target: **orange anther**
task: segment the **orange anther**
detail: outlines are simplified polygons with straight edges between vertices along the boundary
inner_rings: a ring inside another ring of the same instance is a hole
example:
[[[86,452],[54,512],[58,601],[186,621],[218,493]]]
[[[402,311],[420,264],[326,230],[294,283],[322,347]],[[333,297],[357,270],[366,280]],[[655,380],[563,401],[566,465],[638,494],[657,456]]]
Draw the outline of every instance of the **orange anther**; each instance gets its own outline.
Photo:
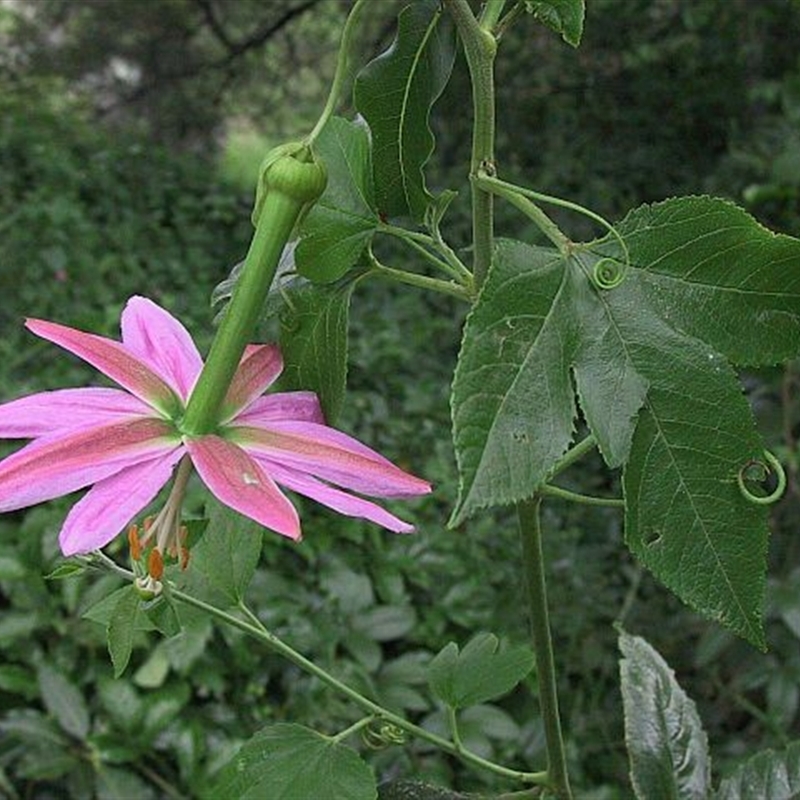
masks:
[[[181,570],[186,570],[188,566],[190,557],[190,553],[189,549],[185,547],[180,547],[180,566]]]
[[[134,522],[129,526],[128,533],[128,539],[131,556],[134,561],[138,561],[141,557],[141,548],[138,533],[138,527]]]
[[[160,580],[163,575],[164,569],[164,564],[161,552],[155,547],[151,551],[148,558],[148,574],[157,581]]]
[[[154,521],[154,516],[147,516],[143,522],[143,527],[146,534],[152,525]]]

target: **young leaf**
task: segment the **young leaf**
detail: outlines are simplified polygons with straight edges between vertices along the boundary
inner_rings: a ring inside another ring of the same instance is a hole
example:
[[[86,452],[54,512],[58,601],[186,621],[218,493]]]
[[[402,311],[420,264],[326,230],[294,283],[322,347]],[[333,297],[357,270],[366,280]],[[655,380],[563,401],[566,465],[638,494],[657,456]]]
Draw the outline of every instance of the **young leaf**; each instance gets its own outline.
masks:
[[[272,800],[295,800],[299,798],[335,798],[339,800],[374,800],[377,796],[375,779],[369,766],[350,748],[340,745],[310,729],[294,724],[277,724],[261,730],[245,743],[231,761],[224,766],[213,785],[206,795],[208,799],[225,797],[231,800],[261,800],[267,796]]]
[[[631,778],[637,798],[644,800],[655,798],[674,798],[678,800],[707,800],[710,787],[710,762],[707,739],[695,706],[678,684],[672,671],[661,657],[644,639],[621,632],[619,642],[623,657],[620,664],[625,723],[625,735],[631,766]]]
[[[191,568],[189,582],[196,575],[207,582],[210,587],[232,606],[238,604],[251,580],[261,555],[262,541],[262,530],[259,524],[233,511],[212,498],[207,504],[208,526],[200,540],[191,552]]]
[[[565,41],[574,47],[579,46],[582,37],[585,13],[585,0],[525,0],[526,10],[555,32],[560,34]]]
[[[79,740],[84,740],[89,732],[90,724],[89,713],[82,694],[67,678],[47,663],[43,663],[38,669],[38,680],[42,699],[46,708],[57,721],[63,730]]]
[[[431,198],[426,186],[422,170],[434,149],[434,138],[428,123],[430,109],[445,87],[452,69],[455,51],[452,31],[442,13],[438,0],[419,0],[404,9],[399,16],[397,38],[387,51],[364,67],[356,78],[354,93],[355,106],[369,124],[373,141],[373,163],[377,204],[380,211],[388,216],[411,216],[421,221]]]
[[[366,126],[335,117],[326,124],[317,141],[316,151],[327,167],[328,181],[325,191],[304,220],[301,229],[301,237],[294,254],[296,268],[300,275],[314,282],[328,283],[339,279],[354,266],[372,238],[380,222],[375,207],[369,132]]]
[[[800,742],[793,742],[784,750],[778,752],[767,750],[760,752],[737,766],[734,772],[722,781],[713,800],[749,800],[753,798],[769,798],[769,800],[793,800],[800,795]]]
[[[493,634],[482,633],[475,636],[461,651],[453,641],[438,653],[429,666],[429,681],[432,690],[441,700],[454,709],[469,707],[508,694],[533,668],[533,655],[528,647],[514,646],[498,652],[499,641]]]
[[[283,385],[290,389],[305,389],[318,394],[327,423],[333,424],[339,415],[344,399],[346,387],[349,314],[350,301],[354,285],[353,281],[343,281],[331,286],[306,285],[287,290],[288,304],[281,316],[280,344],[284,359]]]

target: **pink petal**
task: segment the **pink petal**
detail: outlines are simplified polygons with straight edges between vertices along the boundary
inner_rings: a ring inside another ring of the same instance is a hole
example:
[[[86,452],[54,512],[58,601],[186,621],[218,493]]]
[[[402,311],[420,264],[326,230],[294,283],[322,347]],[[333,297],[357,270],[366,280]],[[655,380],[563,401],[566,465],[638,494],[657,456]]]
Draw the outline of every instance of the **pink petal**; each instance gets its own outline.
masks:
[[[60,346],[84,360],[149,404],[165,412],[174,412],[180,404],[171,388],[142,361],[131,353],[119,342],[55,323],[29,318],[24,325],[35,334]]]
[[[224,422],[235,416],[237,412],[244,408],[263,393],[281,373],[283,366],[282,356],[277,345],[250,345],[246,349],[223,402],[221,418]]]
[[[188,331],[178,320],[157,304],[145,297],[135,296],[129,299],[121,316],[122,339],[124,346],[171,386],[183,400],[187,399],[202,368],[203,361]]]
[[[14,510],[67,494],[115,474],[125,468],[160,455],[166,455],[180,446],[169,424],[155,419],[139,419],[40,438],[0,462],[0,512]]]
[[[430,484],[403,471],[383,457],[347,435],[323,425],[306,422],[273,422],[260,427],[229,427],[228,437],[257,458],[305,472],[340,486],[363,494],[381,496],[407,496],[425,494],[431,491]]]
[[[261,467],[240,448],[213,434],[193,439],[186,438],[186,447],[201,478],[214,495],[226,505],[258,522],[264,526],[293,539],[299,539],[301,535],[299,519],[296,510]]]
[[[61,550],[65,556],[87,552],[103,547],[125,528],[136,515],[152,501],[171,476],[174,465],[183,456],[184,448],[178,448],[165,455],[125,468],[114,475],[100,481],[72,508],[65,521],[59,536]]]
[[[309,497],[343,515],[366,519],[396,533],[412,533],[414,528],[374,503],[333,488],[315,479],[291,469],[281,467],[270,462],[257,459],[267,473],[280,485]]]
[[[152,408],[135,397],[123,391],[107,388],[80,388],[38,393],[17,399],[0,405],[0,438],[30,438],[92,427],[119,421],[123,417],[152,415]]]
[[[250,404],[245,410],[238,414],[231,424],[259,427],[269,422],[278,421],[304,421],[325,424],[325,419],[317,396],[314,392],[298,391],[297,392],[277,393],[259,397]]]

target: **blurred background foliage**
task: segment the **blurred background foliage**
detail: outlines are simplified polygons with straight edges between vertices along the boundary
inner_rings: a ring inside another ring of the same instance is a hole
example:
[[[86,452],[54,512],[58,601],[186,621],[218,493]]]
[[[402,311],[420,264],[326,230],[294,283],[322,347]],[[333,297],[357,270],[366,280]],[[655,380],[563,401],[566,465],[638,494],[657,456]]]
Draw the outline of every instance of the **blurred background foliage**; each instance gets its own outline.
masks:
[[[324,97],[348,0],[0,0],[0,399],[95,379],[90,370],[23,332],[22,316],[40,316],[115,336],[120,308],[133,292],[151,296],[178,314],[205,345],[212,332],[211,290],[244,254],[254,178],[264,149],[307,130]],[[505,33],[498,62],[499,164],[502,173],[538,189],[577,201],[613,219],[638,203],[681,193],[713,192],[737,201],[774,229],[800,236],[800,5],[794,0],[590,0],[585,39],[577,53],[526,17]],[[353,301],[349,395],[342,426],[437,485],[433,498],[404,509],[420,528],[413,537],[396,537],[305,504],[302,546],[266,535],[261,568],[248,596],[266,623],[292,644],[384,702],[438,729],[443,719],[424,683],[424,665],[440,647],[484,629],[516,642],[525,638],[514,521],[501,510],[450,532],[444,526],[456,492],[447,395],[464,310],[449,299],[375,282],[359,287]],[[296,720],[333,733],[354,720],[354,710],[305,675],[232,633],[187,614],[185,632],[169,641],[142,632],[128,674],[113,681],[101,627],[81,618],[85,610],[119,584],[112,578],[42,579],[58,563],[56,536],[69,500],[0,517],[0,793],[13,798],[192,798],[242,739],[268,721]],[[575,783],[582,798],[629,798],[613,621],[647,637],[673,666],[706,722],[720,774],[742,755],[797,738],[800,695],[800,569],[797,470],[800,423],[798,365],[744,376],[765,436],[790,469],[790,492],[774,512],[766,657],[689,612],[638,568],[625,552],[618,514],[550,503],[545,517],[562,702]],[[532,679],[505,701],[469,711],[464,738],[477,751],[521,767],[542,765],[543,751]],[[466,244],[467,78],[460,62],[434,119],[438,140],[430,184],[462,190],[444,228],[455,244]],[[379,777],[420,776],[466,790],[496,791],[502,784],[416,744],[370,755]],[[388,45],[399,1],[378,0],[358,41],[362,62]],[[575,488],[614,492],[617,480],[591,459],[569,474]],[[499,208],[498,229],[536,238],[515,211]],[[575,238],[594,235],[585,220],[559,215],[559,221]],[[189,509],[199,513],[204,499],[197,489]]]

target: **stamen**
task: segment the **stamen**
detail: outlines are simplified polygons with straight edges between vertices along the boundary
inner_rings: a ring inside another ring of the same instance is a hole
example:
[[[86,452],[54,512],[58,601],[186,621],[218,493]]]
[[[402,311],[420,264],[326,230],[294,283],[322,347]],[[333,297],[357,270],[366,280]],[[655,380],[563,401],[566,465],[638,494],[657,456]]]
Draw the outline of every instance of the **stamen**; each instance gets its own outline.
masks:
[[[139,561],[141,557],[141,545],[138,534],[139,532],[138,527],[134,522],[129,526],[128,533],[128,540],[131,557],[133,561]]]
[[[149,576],[159,582],[164,573],[164,564],[162,555],[158,548],[153,548],[150,553],[148,559],[148,570]]]

